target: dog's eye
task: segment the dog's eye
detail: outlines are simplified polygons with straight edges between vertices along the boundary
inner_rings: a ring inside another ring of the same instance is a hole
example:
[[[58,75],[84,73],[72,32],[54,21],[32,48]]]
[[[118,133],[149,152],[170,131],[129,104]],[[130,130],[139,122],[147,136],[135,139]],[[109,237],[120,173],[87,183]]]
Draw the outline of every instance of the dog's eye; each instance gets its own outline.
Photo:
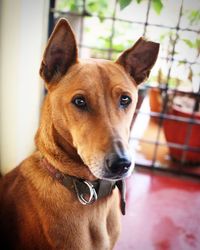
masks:
[[[77,107],[81,109],[86,109],[87,105],[85,98],[83,96],[79,96],[74,98],[73,97],[72,103]]]
[[[129,106],[128,105],[132,102],[132,99],[127,95],[122,95],[120,98],[120,106],[121,108],[125,108]]]

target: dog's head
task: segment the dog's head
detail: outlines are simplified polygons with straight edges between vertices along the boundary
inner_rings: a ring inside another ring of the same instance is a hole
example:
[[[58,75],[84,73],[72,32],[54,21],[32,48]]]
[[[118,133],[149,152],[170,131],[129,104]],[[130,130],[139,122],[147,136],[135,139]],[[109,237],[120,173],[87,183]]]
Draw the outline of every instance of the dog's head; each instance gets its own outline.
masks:
[[[50,101],[51,117],[54,127],[65,140],[69,140],[84,163],[95,177],[103,179],[120,179],[129,175],[132,170],[131,152],[129,152],[129,140],[131,125],[137,101],[137,85],[144,81],[149,75],[150,71],[156,60],[159,48],[159,44],[147,41],[141,38],[136,43],[133,47],[125,51],[116,62],[98,59],[78,60],[78,54],[77,47],[74,35],[68,23],[65,19],[61,19],[56,26],[49,40],[43,59],[41,66],[40,73],[46,84]]]

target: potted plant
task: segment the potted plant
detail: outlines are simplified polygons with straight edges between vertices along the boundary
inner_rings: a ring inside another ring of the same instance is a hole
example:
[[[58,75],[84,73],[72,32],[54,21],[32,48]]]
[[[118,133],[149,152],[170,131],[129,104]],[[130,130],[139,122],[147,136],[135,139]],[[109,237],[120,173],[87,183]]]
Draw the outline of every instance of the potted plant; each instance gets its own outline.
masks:
[[[200,99],[200,86],[197,92],[193,91],[192,84],[192,75],[190,71],[186,82],[182,82],[179,78],[171,78],[171,80],[167,87],[165,84],[167,84],[161,70],[159,70],[157,80],[163,84],[158,87],[151,88],[149,93],[150,107],[152,112],[163,113],[167,116],[163,118],[163,126],[164,132],[169,148],[170,155],[172,159],[183,162],[190,163],[200,163],[200,151],[197,150],[200,149],[200,107],[199,103]],[[157,119],[153,120],[160,123],[161,120]],[[166,92],[166,87],[169,89]]]
[[[199,100],[199,96],[192,93],[184,93],[184,92],[180,95],[176,96],[173,100],[172,104],[171,104],[167,113],[169,115],[171,115],[171,119],[164,119],[163,126],[166,139],[169,145],[170,156],[174,159],[179,161],[183,161],[186,163],[200,163],[200,151],[197,150],[200,149],[200,113]],[[191,151],[187,149],[194,149]],[[184,146],[182,148],[179,146]],[[178,145],[179,147],[175,147]]]
[[[163,75],[161,69],[160,69],[158,73],[157,79],[159,83],[163,83],[158,87],[150,88],[149,95],[150,106],[151,112],[163,113],[167,116],[162,120],[156,118],[152,120],[162,124],[163,120],[163,127],[166,140],[169,146],[169,150],[171,158],[183,162],[200,163],[200,151],[198,151],[198,147],[200,150],[200,107],[199,103],[200,99],[200,85],[198,91],[194,91],[192,87],[192,72],[190,69],[187,81],[183,82],[177,78],[171,78],[168,87],[166,79]]]

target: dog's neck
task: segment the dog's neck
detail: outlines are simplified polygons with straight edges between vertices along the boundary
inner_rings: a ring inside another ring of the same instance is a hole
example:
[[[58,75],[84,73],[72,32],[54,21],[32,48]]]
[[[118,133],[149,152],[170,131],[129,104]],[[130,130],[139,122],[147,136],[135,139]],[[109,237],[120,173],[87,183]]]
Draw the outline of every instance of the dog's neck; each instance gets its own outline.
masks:
[[[78,178],[74,176],[66,175],[58,170],[53,166],[43,157],[40,161],[40,164],[43,169],[47,171],[47,172],[54,180],[58,182],[76,195],[79,202],[84,205],[89,205],[94,203],[98,200],[102,198],[109,197],[112,193],[113,189],[117,186],[120,192],[120,206],[122,214],[125,215],[126,196],[126,192],[125,181],[123,180],[117,180],[117,181],[98,179],[94,181],[90,181]]]
[[[76,150],[73,146],[69,135],[64,138],[58,131],[54,126],[51,117],[51,111],[49,108],[49,101],[47,96],[42,109],[42,113],[40,125],[35,138],[36,145],[42,156],[44,156],[48,161],[48,162],[54,166],[60,171],[66,174],[76,176],[76,177],[92,181],[96,179],[92,174],[87,166],[83,162],[79,156]],[[70,169],[69,167],[70,164]]]

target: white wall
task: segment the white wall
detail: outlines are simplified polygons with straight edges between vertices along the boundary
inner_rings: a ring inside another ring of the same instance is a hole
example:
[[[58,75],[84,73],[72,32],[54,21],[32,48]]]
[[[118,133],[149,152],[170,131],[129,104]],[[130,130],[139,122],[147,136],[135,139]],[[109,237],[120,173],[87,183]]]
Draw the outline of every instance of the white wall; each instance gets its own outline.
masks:
[[[34,150],[34,137],[38,124],[40,105],[43,94],[43,85],[38,73],[42,54],[46,42],[47,36],[49,0],[1,0],[0,13],[0,104],[1,117],[0,122],[0,141],[1,149],[0,154],[1,172],[4,174],[13,168]]]

